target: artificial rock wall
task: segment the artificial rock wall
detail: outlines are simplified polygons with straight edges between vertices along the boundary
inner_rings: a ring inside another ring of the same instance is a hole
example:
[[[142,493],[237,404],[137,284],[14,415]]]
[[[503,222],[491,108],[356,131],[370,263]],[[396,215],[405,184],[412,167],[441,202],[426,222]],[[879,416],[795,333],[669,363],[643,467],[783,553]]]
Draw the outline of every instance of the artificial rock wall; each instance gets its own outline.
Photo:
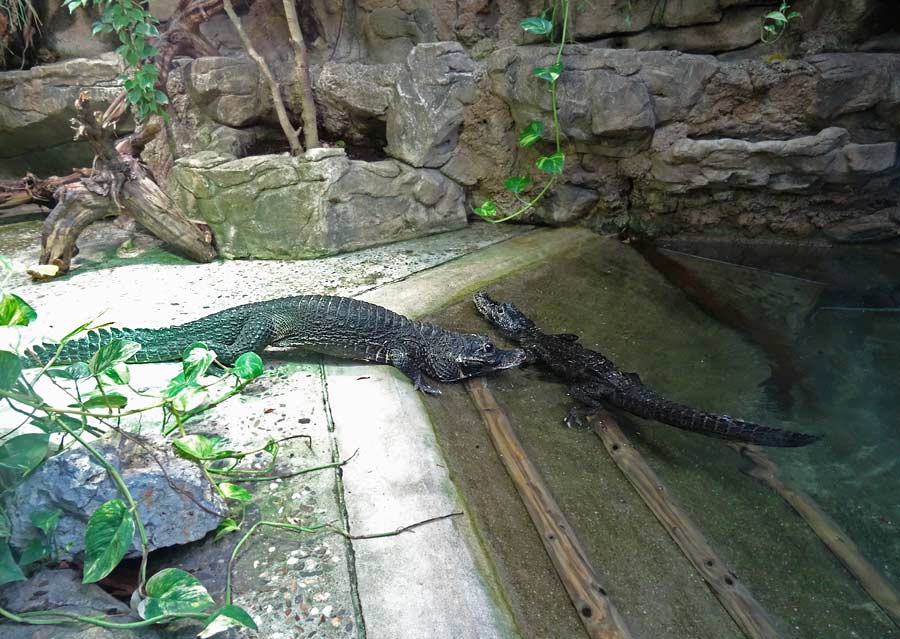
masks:
[[[573,4],[571,31],[578,43],[567,46],[559,89],[560,121],[567,161],[563,179],[528,220],[556,224],[583,223],[598,229],[669,233],[698,230],[797,237],[823,234],[848,241],[896,236],[895,212],[900,181],[897,153],[900,49],[899,8],[874,0],[795,2],[803,16],[775,46],[759,44],[759,19],[778,2],[739,0],[597,0]],[[391,161],[401,174],[428,169],[464,194],[467,209],[489,198],[508,207],[516,203],[501,185],[506,176],[526,174],[541,184],[533,159],[552,149],[547,126],[544,140],[528,150],[517,147],[518,130],[534,118],[551,123],[547,85],[531,76],[532,66],[549,64],[552,51],[517,25],[522,18],[540,13],[544,4],[527,0],[484,1],[364,0],[341,2],[300,1],[303,28],[311,54],[320,128],[327,143],[347,148],[346,162]],[[284,149],[265,86],[221,14],[202,27],[224,56],[179,62],[168,83],[174,119],[167,138],[144,154],[170,190],[185,186],[173,178],[178,166],[202,167],[207,163],[180,159],[210,152],[222,162]],[[65,100],[41,100],[42,90],[64,95],[89,87],[101,99],[109,91],[111,71],[81,73],[71,60],[18,73],[13,82],[0,81],[1,171],[65,172],[68,166],[53,171],[54,145],[68,144]],[[279,1],[257,0],[244,10],[245,27],[271,64],[292,112],[299,112],[299,97]],[[77,55],[77,38],[54,35],[67,46],[61,56]],[[172,2],[150,2],[161,19],[171,12]],[[464,206],[451,197],[457,221]],[[30,136],[18,135],[25,121]],[[97,69],[95,56],[84,68]]]

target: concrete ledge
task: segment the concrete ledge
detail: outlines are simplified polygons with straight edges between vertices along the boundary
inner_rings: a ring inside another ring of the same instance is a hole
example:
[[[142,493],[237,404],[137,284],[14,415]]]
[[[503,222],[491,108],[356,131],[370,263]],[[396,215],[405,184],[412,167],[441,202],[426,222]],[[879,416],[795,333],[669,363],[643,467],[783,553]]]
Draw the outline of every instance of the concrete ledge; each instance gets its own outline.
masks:
[[[359,456],[343,470],[343,484],[349,527],[354,534],[392,530],[418,521],[464,509],[456,486],[452,483],[428,413],[409,380],[391,367],[335,362],[326,363],[327,399],[332,415],[335,437],[343,457],[359,449]],[[465,639],[521,636],[494,577],[492,564],[478,540],[467,514],[416,529],[414,534],[353,542],[359,599],[368,639],[424,638],[433,639]],[[596,235],[583,229],[536,230],[464,256],[359,296],[412,317],[432,312],[502,277],[572,250]]]
[[[400,373],[389,367],[334,363],[326,365],[328,403],[331,409],[335,435],[342,456],[359,449],[359,455],[343,469],[343,484],[351,533],[360,534],[392,530],[421,520],[464,510],[455,486],[451,483],[426,410],[410,383]],[[466,515],[429,524],[398,536],[353,542],[358,592],[368,639],[395,639],[401,637],[427,637],[431,639],[505,638],[519,636],[489,570],[482,569],[488,564],[479,545],[466,543],[465,537],[473,535]]]

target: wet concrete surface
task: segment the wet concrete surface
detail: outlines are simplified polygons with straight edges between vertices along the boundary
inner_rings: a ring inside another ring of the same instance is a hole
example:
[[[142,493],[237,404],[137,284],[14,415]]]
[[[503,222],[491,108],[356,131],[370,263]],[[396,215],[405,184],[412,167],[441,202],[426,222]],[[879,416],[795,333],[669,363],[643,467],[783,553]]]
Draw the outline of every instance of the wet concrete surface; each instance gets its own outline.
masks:
[[[507,279],[488,288],[495,299],[513,301],[547,331],[580,333],[583,345],[603,352],[625,370],[639,372],[647,385],[684,403],[736,416],[772,420],[777,417],[758,385],[770,374],[764,354],[745,337],[714,322],[653,270],[630,247],[599,239],[570,256]],[[501,374],[490,383],[502,405],[506,407],[522,441],[547,480],[635,636],[657,639],[741,637],[741,633],[623,478],[594,434],[565,429],[561,424],[569,402],[563,386],[535,367]],[[789,506],[778,497],[740,472],[738,456],[726,443],[626,416],[619,416],[626,433],[690,515],[771,616],[784,637],[802,639],[829,637],[894,638],[900,633]],[[471,506],[497,570],[507,585],[511,606],[530,638],[582,636],[578,621],[473,408],[462,390],[455,388],[428,402],[454,477]],[[466,301],[433,316],[433,320],[484,331],[485,325]],[[812,452],[795,450],[780,453],[806,464]],[[786,423],[790,427],[816,431],[816,423]]]

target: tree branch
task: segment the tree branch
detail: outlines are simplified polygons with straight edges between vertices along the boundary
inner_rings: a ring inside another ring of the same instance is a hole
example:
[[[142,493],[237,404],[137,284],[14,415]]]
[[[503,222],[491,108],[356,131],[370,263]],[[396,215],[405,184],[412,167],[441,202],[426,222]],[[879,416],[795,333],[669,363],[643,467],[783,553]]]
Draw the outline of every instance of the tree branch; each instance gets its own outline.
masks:
[[[242,26],[240,19],[235,12],[231,0],[224,0],[224,9],[236,30],[243,45],[248,54],[257,64],[269,87],[278,119],[282,129],[289,143],[292,155],[298,155],[304,152],[299,139],[299,131],[293,127],[290,121],[276,81],[264,58],[257,52]]]
[[[290,34],[291,44],[294,51],[296,76],[301,95],[301,103],[304,138],[306,149],[320,147],[319,143],[315,105],[310,78],[307,51],[299,23],[295,0],[283,0],[286,18]]]

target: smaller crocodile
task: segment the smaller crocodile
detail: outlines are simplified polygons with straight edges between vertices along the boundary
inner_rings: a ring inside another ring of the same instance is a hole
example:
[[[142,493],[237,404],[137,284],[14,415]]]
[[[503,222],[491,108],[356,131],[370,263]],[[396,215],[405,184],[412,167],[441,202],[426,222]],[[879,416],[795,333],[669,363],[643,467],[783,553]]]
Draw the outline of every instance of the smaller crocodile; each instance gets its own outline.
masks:
[[[55,363],[64,364],[87,360],[97,349],[115,339],[131,340],[143,346],[129,361],[137,363],[180,360],[186,347],[201,341],[215,351],[220,362],[230,366],[243,352],[260,352],[268,346],[291,347],[332,356],[392,365],[408,376],[419,391],[437,395],[441,392],[425,382],[424,375],[441,382],[452,382],[520,365],[525,357],[523,350],[501,350],[485,336],[455,332],[429,323],[414,321],[380,306],[347,297],[315,295],[302,295],[246,304],[218,312],[185,324],[156,329],[115,328],[92,331],[85,337],[67,342],[60,351],[57,345],[45,344],[33,347],[23,359],[23,366],[42,366],[56,355]]]
[[[638,374],[623,372],[600,353],[583,347],[577,343],[578,337],[570,334],[550,335],[543,332],[513,304],[495,302],[485,291],[475,294],[474,302],[479,312],[495,326],[504,336],[524,349],[529,360],[542,363],[568,382],[570,395],[582,406],[572,407],[565,421],[570,426],[579,421],[582,415],[594,412],[605,405],[610,405],[642,418],[652,419],[678,428],[728,440],[778,447],[796,447],[810,444],[818,440],[820,436],[775,428],[722,415],[702,411],[665,399],[643,384]]]

